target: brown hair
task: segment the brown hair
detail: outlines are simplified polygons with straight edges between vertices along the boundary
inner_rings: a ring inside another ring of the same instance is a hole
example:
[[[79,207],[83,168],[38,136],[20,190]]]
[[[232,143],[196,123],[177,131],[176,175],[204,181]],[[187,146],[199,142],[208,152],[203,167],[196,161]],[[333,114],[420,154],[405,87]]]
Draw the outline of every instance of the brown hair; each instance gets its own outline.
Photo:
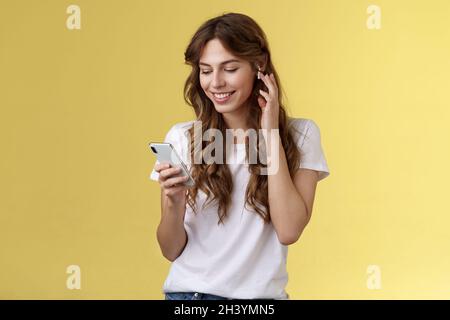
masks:
[[[289,129],[288,117],[282,103],[282,90],[278,76],[272,63],[268,44],[264,32],[254,20],[246,15],[237,13],[227,13],[209,20],[202,24],[192,38],[185,52],[185,64],[190,65],[192,70],[185,82],[184,91],[184,99],[194,110],[198,121],[201,121],[202,135],[207,129],[214,128],[222,131],[222,137],[226,136],[226,126],[221,114],[216,111],[214,105],[204,92],[200,84],[199,75],[199,61],[202,50],[206,43],[214,38],[218,39],[227,50],[236,56],[249,62],[256,73],[256,64],[265,65],[264,73],[274,74],[279,91],[279,132],[283,148],[284,148],[291,178],[299,166],[300,158],[300,153],[292,133]],[[201,141],[202,159],[202,164],[194,164],[194,126],[187,131],[190,133],[191,173],[196,182],[195,186],[189,189],[187,202],[196,214],[196,199],[199,188],[207,195],[206,204],[212,195],[217,202],[218,208],[219,224],[223,222],[231,203],[231,196],[233,188],[233,181],[231,173],[227,165],[214,163],[206,164],[203,160],[203,153],[210,141]],[[249,164],[250,177],[245,194],[246,201],[263,219],[267,223],[271,222],[268,195],[268,184],[267,175],[258,174],[267,167],[258,160],[258,164]],[[262,81],[257,81],[256,76],[252,92],[246,104],[251,108],[248,121],[250,126],[258,132],[260,128],[261,110],[258,104],[259,89],[264,89]],[[246,158],[248,159],[249,147],[246,141]],[[254,149],[259,153],[259,140]],[[223,153],[226,160],[226,147]]]

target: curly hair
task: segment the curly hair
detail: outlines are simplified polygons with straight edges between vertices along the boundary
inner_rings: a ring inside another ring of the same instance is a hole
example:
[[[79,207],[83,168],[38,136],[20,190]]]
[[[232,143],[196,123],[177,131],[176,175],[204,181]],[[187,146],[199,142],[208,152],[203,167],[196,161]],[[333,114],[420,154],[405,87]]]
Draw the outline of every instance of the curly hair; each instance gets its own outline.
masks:
[[[184,101],[193,108],[198,121],[201,121],[202,135],[207,130],[213,128],[221,131],[223,138],[226,134],[226,125],[220,113],[215,110],[214,105],[204,92],[201,86],[199,78],[200,71],[199,61],[202,50],[209,40],[218,39],[227,50],[236,56],[249,62],[256,74],[256,63],[265,64],[265,72],[274,74],[279,91],[278,97],[279,107],[279,130],[282,146],[285,151],[288,167],[292,178],[300,164],[300,151],[297,146],[293,133],[290,129],[289,120],[282,103],[282,92],[279,78],[272,63],[268,44],[265,33],[255,21],[247,15],[236,13],[227,13],[211,19],[202,24],[193,36],[185,52],[185,64],[192,67],[191,71],[185,82],[184,89]],[[187,202],[196,214],[196,198],[199,190],[203,191],[207,197],[205,204],[214,199],[218,202],[218,224],[223,223],[231,203],[231,196],[233,189],[233,177],[227,164],[207,163],[194,164],[194,151],[196,150],[194,136],[194,125],[188,131],[190,135],[191,174],[196,182],[194,187],[189,189],[187,195]],[[249,204],[257,214],[261,216],[265,223],[270,223],[270,210],[268,198],[268,177],[259,173],[266,166],[259,161],[255,164],[249,164],[250,176],[245,195],[245,205]],[[260,127],[261,111],[258,102],[259,90],[264,88],[262,82],[255,79],[252,92],[248,99],[247,104],[250,109],[248,122],[250,127],[259,132]],[[204,153],[205,149],[211,141],[202,141],[200,146],[196,147]],[[246,140],[246,160],[249,155],[249,145]],[[259,141],[254,148],[259,153]],[[226,160],[226,147],[223,153]]]

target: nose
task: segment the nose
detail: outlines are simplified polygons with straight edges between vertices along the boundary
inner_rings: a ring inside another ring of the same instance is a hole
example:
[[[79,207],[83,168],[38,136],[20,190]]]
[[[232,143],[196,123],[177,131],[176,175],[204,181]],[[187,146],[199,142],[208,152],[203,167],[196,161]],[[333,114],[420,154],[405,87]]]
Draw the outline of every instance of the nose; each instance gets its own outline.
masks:
[[[225,82],[221,73],[219,72],[213,72],[213,76],[212,80],[211,85],[214,89],[217,89],[224,86],[225,84]]]

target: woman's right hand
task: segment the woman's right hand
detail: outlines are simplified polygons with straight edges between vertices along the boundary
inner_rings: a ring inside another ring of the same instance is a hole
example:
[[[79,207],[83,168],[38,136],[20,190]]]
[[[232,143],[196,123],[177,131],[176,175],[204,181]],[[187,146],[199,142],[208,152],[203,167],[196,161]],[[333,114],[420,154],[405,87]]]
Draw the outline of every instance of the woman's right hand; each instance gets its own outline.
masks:
[[[189,180],[189,176],[177,176],[182,172],[181,168],[173,167],[168,163],[160,163],[155,166],[155,171],[159,173],[159,177],[158,181],[161,187],[164,194],[172,204],[181,204],[186,205],[186,192],[188,187],[183,183]]]

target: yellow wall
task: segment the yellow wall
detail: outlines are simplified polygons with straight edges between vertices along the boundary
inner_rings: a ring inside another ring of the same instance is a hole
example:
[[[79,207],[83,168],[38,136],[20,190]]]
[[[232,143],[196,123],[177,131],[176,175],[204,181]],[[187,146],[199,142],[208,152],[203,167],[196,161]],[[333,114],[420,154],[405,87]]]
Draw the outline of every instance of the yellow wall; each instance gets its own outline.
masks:
[[[155,237],[159,220],[159,185],[148,178],[155,159],[146,144],[152,140],[160,140],[175,122],[191,120],[194,114],[182,99],[182,87],[189,68],[183,64],[184,50],[191,36],[202,22],[223,12],[233,11],[248,14],[260,24],[267,34],[275,63],[287,95],[287,107],[293,116],[314,119],[321,129],[323,146],[332,175],[319,183],[311,222],[298,243],[290,246],[288,260],[289,282],[287,290],[292,299],[347,299],[450,298],[450,207],[448,203],[450,114],[450,2],[446,0],[306,1],[197,1],[31,1],[1,0],[0,5],[0,149],[0,299],[103,298],[163,299],[161,288],[170,264],[162,257]],[[73,3],[81,7],[81,30],[68,30],[66,8]],[[66,267],[77,264],[81,269],[81,289],[68,290]],[[370,3],[381,7],[381,30],[369,30],[366,25]],[[381,270],[381,289],[369,289],[367,283],[372,276],[366,272],[371,264]]]

